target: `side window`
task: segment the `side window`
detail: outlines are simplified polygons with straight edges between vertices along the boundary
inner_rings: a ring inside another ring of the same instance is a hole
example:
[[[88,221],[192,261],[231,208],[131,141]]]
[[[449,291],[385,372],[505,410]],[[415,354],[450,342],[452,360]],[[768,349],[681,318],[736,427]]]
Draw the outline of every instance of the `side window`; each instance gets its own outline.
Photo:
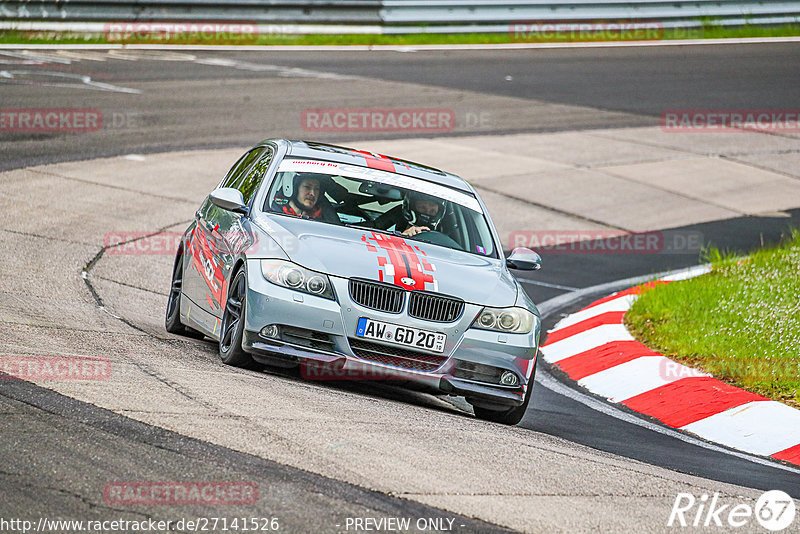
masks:
[[[260,185],[273,158],[273,151],[268,148],[266,152],[261,158],[247,173],[243,175],[240,181],[234,186],[242,193],[245,203],[249,205]]]
[[[250,166],[264,151],[266,147],[258,147],[245,154],[231,169],[219,187],[236,187],[236,184],[240,182],[243,174]]]
[[[242,175],[264,151],[266,147],[258,147],[248,152],[239,159],[230,170],[218,187],[236,187],[242,178]],[[221,216],[223,211],[212,204],[208,198],[207,198],[200,210],[203,218],[207,220],[216,220]],[[246,202],[249,202],[246,195],[242,192]]]

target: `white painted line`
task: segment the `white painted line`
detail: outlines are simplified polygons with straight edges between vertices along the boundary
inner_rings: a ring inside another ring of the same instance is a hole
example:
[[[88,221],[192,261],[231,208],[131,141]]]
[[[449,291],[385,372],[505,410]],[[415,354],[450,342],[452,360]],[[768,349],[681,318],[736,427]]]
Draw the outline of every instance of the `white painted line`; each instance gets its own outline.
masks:
[[[527,43],[425,45],[317,45],[310,46],[292,45],[196,45],[136,44],[0,44],[0,49],[14,50],[25,49],[122,49],[145,50],[182,50],[205,51],[252,51],[321,52],[392,51],[403,52],[426,51],[491,50],[559,49],[572,48],[617,48],[712,45],[765,44],[778,43],[793,43],[800,42],[800,37],[774,37],[770,38],[695,39],[654,41],[599,42]]]
[[[561,285],[527,279],[519,279],[520,282],[524,284],[529,284],[539,286],[546,287],[568,291],[577,291],[580,289],[574,287]]]
[[[784,450],[800,443],[800,411],[776,401],[755,401],[706,418],[682,427],[682,429],[693,433],[703,438],[755,454],[768,456]]]
[[[88,76],[84,76],[84,82],[87,86],[101,90],[125,93],[132,94],[140,94],[143,92],[141,90],[137,89],[119,86],[103,82],[98,82],[93,80]]]
[[[260,64],[219,57],[211,58],[195,58],[195,62],[201,64],[212,66],[230,67],[236,69],[257,72],[273,72],[279,76],[286,77],[335,79],[339,80],[344,79],[356,79],[352,76],[344,75],[334,73],[311,70],[295,67],[267,64]]]
[[[596,373],[579,380],[578,384],[599,395],[606,397],[611,402],[617,403],[683,378],[695,376],[709,376],[675,362],[663,356],[643,356]],[[649,349],[642,345],[643,354]]]
[[[56,71],[14,70],[4,70],[0,72],[0,77],[4,81],[9,80],[16,85],[29,85],[53,87],[66,87],[84,89],[118,92],[132,94],[141,94],[141,90],[119,86],[103,82],[94,81],[90,76],[72,73],[68,73]]]
[[[622,311],[626,311],[631,307],[637,296],[638,295],[624,295],[619,297],[595,306],[590,307],[570,315],[559,321],[550,332],[554,332],[560,329],[567,327],[608,312]]]
[[[70,59],[48,55],[42,55],[34,54],[28,51],[18,52],[12,52],[7,51],[3,52],[0,52],[1,55],[34,62],[34,64],[47,63],[55,63],[67,65],[73,63]],[[2,45],[0,45],[0,49],[3,49]]]
[[[545,371],[539,370],[536,375],[535,381],[545,388],[582,404],[596,411],[614,418],[684,442],[696,446],[715,452],[721,453],[751,462],[755,464],[793,473],[800,474],[800,469],[777,463],[772,460],[725,448],[720,446],[657,424],[627,412],[624,412],[612,405],[568,387],[560,382]]]
[[[628,332],[623,325],[601,325],[556,342],[551,345],[542,346],[542,351],[544,359],[551,363],[557,362],[566,358],[600,346],[613,341],[630,341],[635,340]]]
[[[55,52],[59,56],[80,61],[90,61],[105,62],[108,58],[108,53],[105,51],[71,51],[62,49]]]
[[[668,276],[661,278],[661,280],[666,281],[679,281],[688,279],[703,275],[711,272],[711,265],[698,265]]]

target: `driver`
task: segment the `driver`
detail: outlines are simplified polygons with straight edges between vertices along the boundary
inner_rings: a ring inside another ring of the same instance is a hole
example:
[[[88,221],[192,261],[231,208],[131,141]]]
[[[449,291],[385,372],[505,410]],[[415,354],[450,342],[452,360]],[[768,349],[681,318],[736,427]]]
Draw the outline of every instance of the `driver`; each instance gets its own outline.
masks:
[[[377,218],[373,223],[376,228],[385,230],[394,226],[396,230],[409,237],[414,236],[424,231],[437,231],[444,216],[445,210],[445,201],[425,194],[410,191],[404,194],[402,205],[394,208]]]

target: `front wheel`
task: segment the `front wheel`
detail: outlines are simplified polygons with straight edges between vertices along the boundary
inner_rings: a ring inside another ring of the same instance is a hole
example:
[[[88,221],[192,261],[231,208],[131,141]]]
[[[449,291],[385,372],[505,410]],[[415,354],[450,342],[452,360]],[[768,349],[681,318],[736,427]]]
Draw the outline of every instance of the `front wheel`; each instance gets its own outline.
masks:
[[[251,356],[242,349],[242,343],[244,328],[246,305],[247,279],[245,270],[241,269],[237,272],[228,288],[228,293],[222,321],[219,344],[219,352],[221,360],[228,365],[239,367],[252,367],[254,362]]]
[[[517,425],[522,419],[526,412],[533,393],[534,386],[535,366],[534,371],[531,376],[528,385],[527,391],[523,403],[519,406],[510,408],[503,410],[499,410],[484,408],[473,404],[475,416],[479,419],[485,420],[508,425]]]

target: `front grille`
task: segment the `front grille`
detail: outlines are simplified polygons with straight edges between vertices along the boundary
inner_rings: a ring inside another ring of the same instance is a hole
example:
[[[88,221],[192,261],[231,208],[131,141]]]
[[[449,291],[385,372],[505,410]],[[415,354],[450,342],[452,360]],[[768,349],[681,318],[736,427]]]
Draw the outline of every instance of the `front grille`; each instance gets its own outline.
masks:
[[[427,372],[436,370],[448,359],[443,355],[423,353],[409,350],[399,347],[378,344],[349,337],[350,346],[357,357],[379,363],[410,369]]]
[[[351,279],[349,283],[349,288],[351,299],[356,303],[367,308],[389,313],[398,313],[402,310],[404,291],[400,288],[393,287],[389,285],[355,279]]]
[[[465,303],[461,300],[418,291],[411,293],[408,312],[409,316],[424,320],[440,322],[452,322],[458,319],[461,315],[464,309]]]

